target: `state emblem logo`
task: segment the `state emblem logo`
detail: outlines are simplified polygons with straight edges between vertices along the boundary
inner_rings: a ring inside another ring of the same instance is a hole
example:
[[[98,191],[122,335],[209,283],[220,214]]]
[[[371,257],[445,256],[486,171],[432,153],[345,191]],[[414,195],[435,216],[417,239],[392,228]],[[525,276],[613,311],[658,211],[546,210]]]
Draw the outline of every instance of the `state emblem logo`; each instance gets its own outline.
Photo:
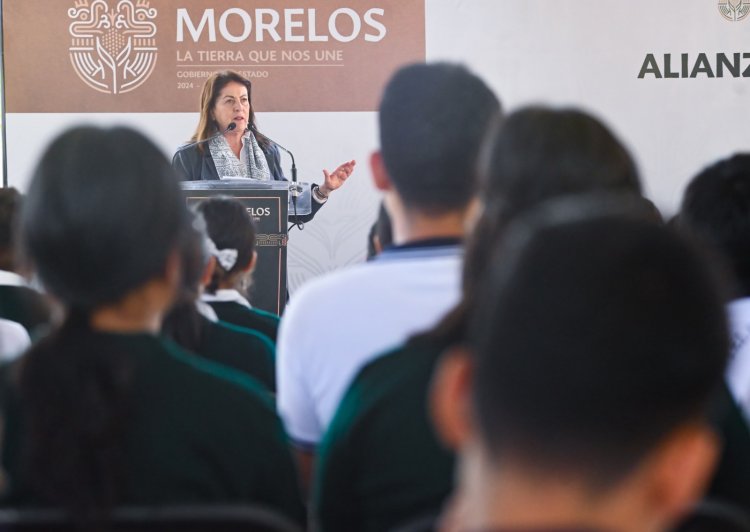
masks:
[[[718,0],[718,8],[721,15],[728,21],[740,21],[746,18],[750,15],[750,0]]]
[[[111,5],[109,0],[76,0],[74,6],[68,10],[68,16],[72,21],[69,27],[71,43],[69,50],[70,59],[75,72],[86,85],[97,91],[115,95],[131,92],[144,83],[154,70],[158,55],[156,40],[157,27],[155,23],[157,9],[151,8],[148,0],[114,0]]]

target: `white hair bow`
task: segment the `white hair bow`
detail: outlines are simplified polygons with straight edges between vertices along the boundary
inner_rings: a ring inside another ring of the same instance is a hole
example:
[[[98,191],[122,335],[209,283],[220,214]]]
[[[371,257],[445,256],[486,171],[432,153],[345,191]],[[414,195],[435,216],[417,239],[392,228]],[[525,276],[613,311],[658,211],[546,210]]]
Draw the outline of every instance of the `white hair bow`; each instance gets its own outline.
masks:
[[[235,266],[238,255],[238,250],[229,248],[220,250],[216,247],[215,243],[209,238],[207,238],[207,246],[210,254],[215,257],[224,270],[229,271]]]

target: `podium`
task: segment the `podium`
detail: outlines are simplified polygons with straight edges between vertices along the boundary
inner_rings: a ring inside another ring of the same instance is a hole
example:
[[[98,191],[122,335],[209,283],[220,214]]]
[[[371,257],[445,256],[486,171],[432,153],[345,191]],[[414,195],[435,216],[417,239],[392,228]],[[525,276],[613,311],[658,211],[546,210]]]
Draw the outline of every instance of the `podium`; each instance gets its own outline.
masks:
[[[254,307],[279,315],[283,312],[287,297],[287,259],[289,192],[291,183],[284,181],[250,182],[246,180],[196,181],[187,181],[180,183],[189,208],[207,198],[221,196],[234,198],[244,205],[255,222],[256,234],[256,249],[258,257],[250,288],[248,292],[249,300]]]

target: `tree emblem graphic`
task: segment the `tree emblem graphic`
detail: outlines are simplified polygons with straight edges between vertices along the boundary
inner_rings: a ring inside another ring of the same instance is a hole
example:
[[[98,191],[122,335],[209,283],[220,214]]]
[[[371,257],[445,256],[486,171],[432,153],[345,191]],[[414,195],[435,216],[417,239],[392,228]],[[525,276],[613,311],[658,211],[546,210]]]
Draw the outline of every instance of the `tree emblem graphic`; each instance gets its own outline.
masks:
[[[90,87],[103,93],[118,94],[130,92],[145,82],[154,70],[158,56],[155,37],[157,29],[154,22],[158,10],[149,7],[149,0],[118,0],[112,9],[106,0],[76,0],[74,7],[68,10],[68,15],[73,21],[68,29],[71,36],[70,58],[77,75]]]
[[[718,7],[720,12],[724,18],[730,21],[739,21],[745,19],[750,13],[750,0],[719,0]]]

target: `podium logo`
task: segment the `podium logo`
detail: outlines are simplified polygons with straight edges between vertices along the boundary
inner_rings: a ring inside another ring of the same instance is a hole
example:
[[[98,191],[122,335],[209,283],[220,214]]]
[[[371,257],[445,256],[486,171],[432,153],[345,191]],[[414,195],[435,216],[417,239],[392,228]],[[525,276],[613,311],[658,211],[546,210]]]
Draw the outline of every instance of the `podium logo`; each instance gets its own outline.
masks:
[[[116,95],[133,91],[148,79],[155,67],[157,58],[156,36],[157,28],[154,22],[158,11],[150,6],[148,0],[115,0],[110,3],[106,0],[76,0],[74,6],[68,10],[68,15],[73,21],[68,29],[72,39],[69,51],[71,62],[76,73],[88,86],[100,92]]]
[[[724,18],[730,21],[740,21],[746,18],[750,15],[750,0],[719,0],[718,5],[719,11]]]

